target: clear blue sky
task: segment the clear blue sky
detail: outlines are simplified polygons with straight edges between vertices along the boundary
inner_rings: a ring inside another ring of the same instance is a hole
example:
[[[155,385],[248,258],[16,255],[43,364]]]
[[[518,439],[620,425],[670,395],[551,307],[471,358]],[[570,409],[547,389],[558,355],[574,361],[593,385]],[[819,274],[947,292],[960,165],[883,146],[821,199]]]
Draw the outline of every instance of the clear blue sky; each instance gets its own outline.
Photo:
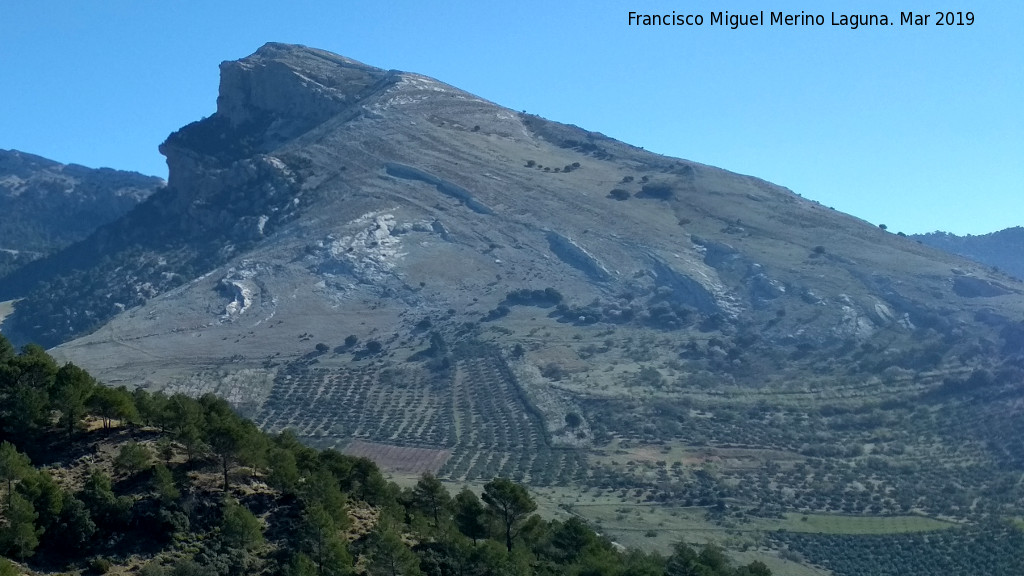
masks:
[[[470,1],[328,1],[176,2],[49,0],[25,2],[0,2],[0,148],[13,148],[67,162],[134,170],[166,177],[166,167],[156,148],[172,130],[214,112],[220,61],[247,56],[267,41],[298,43],[333,51],[375,66],[424,73],[511,108],[578,125],[659,152],[762,177],[829,206],[907,234],[937,230],[977,234],[1024,224],[1024,2],[909,0],[905,3],[831,0],[695,1],[524,1],[509,3]],[[830,27],[831,13],[886,14],[898,20],[901,10],[930,14],[940,10],[972,10],[974,26]],[[709,12],[749,13],[764,10],[824,14],[827,26],[731,28],[710,25]],[[627,26],[627,12],[703,14],[705,26],[644,28]]]

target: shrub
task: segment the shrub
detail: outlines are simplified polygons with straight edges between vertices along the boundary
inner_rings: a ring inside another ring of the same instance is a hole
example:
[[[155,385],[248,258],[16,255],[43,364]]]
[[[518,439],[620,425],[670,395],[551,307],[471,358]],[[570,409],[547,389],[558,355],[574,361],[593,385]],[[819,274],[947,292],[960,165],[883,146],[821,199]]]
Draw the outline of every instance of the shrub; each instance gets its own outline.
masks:
[[[623,189],[617,189],[610,190],[608,197],[612,198],[619,201],[624,201],[629,199],[631,195],[629,192]]]
[[[559,381],[567,375],[564,369],[559,365],[553,362],[548,364],[541,369],[541,375],[552,380]]]
[[[487,315],[481,321],[493,321],[508,315],[510,313],[510,309],[504,305],[499,305],[498,307],[489,311]]]
[[[670,184],[664,183],[650,183],[643,186],[638,196],[666,200],[672,198],[674,194],[673,188]]]
[[[551,287],[540,290],[520,289],[509,292],[506,296],[504,302],[507,305],[534,305],[538,306],[557,305],[563,300],[563,295],[557,290]]]
[[[119,471],[132,475],[147,469],[150,467],[153,456],[151,449],[144,445],[133,441],[125,443],[121,448],[114,461],[115,468]]]
[[[19,576],[21,572],[13,563],[8,560],[4,558],[0,558],[0,576]]]
[[[111,569],[111,562],[105,558],[97,557],[92,560],[89,565],[90,572],[94,574],[106,574]]]

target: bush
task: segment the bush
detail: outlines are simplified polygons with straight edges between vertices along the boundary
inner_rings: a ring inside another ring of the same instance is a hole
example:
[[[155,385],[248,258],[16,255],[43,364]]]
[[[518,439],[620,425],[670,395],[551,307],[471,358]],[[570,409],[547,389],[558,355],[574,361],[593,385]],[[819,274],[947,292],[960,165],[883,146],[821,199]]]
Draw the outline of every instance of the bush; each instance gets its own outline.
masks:
[[[89,569],[92,574],[106,574],[111,569],[111,562],[105,558],[97,557],[92,560],[89,564]]]
[[[488,314],[481,321],[493,321],[501,318],[506,316],[510,313],[510,309],[506,306],[500,304],[498,307],[488,312]]]
[[[8,560],[4,558],[0,558],[0,576],[19,576],[21,572],[13,563]]]
[[[153,457],[152,450],[146,446],[133,441],[125,443],[121,448],[114,461],[115,470],[130,475],[134,475],[149,468]]]
[[[555,305],[559,304],[563,299],[563,295],[557,290],[551,287],[540,290],[520,289],[509,292],[504,299],[504,304],[509,305],[534,305],[538,306]]]
[[[610,190],[608,197],[620,201],[624,201],[629,199],[631,195],[629,192],[623,189],[617,189]]]
[[[638,196],[663,200],[671,199],[674,195],[674,189],[670,184],[664,183],[648,183],[643,186]]]
[[[546,378],[556,381],[559,381],[567,375],[566,371],[559,365],[553,362],[548,364],[541,369],[541,375]]]
[[[151,560],[140,569],[139,576],[167,576],[170,572],[157,560]]]

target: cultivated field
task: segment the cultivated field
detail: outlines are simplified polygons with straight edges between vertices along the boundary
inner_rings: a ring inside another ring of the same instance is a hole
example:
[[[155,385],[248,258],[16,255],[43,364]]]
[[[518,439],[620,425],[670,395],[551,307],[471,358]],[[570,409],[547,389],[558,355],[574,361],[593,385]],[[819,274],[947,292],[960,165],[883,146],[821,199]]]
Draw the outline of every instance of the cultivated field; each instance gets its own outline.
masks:
[[[396,473],[419,476],[425,473],[436,474],[452,453],[448,450],[434,450],[421,448],[398,446],[355,440],[346,447],[343,452],[348,455],[369,458],[382,468]]]
[[[319,447],[342,447],[360,441],[395,447],[413,447],[446,452],[441,469],[428,468],[445,477],[459,482],[503,476],[537,485],[572,483],[585,469],[584,453],[575,449],[550,447],[541,415],[530,405],[502,357],[487,353],[458,359],[450,373],[435,374],[416,365],[382,370],[367,366],[333,367],[292,366],[278,372],[271,392],[256,417],[256,422],[271,433],[289,429]],[[422,468],[423,464],[411,465],[390,458],[376,461],[384,468],[396,472]]]

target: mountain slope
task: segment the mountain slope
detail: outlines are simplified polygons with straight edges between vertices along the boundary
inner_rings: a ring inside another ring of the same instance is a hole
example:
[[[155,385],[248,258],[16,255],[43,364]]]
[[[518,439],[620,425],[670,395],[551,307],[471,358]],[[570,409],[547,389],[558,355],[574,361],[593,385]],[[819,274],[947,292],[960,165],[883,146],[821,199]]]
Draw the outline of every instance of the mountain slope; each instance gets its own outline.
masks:
[[[86,240],[1,282],[0,296],[23,298],[2,329],[19,339],[39,339],[109,382],[226,396],[268,430],[294,429],[306,442],[376,455],[403,454],[459,483],[500,474],[540,485],[614,491],[624,507],[654,501],[681,506],[709,506],[718,528],[736,520],[727,514],[777,515],[789,511],[882,515],[923,513],[961,518],[1020,513],[1024,423],[1019,414],[1024,378],[1021,282],[821,206],[763,180],[639,149],[592,132],[509,110],[428,77],[373,68],[317,49],[269,43],[247,59],[223,63],[217,113],[171,135],[162,147],[170,168],[168,187]]]
[[[952,234],[940,232],[911,236],[926,245],[976,261],[1002,270],[1018,279],[1024,279],[1024,227],[1015,227],[987,234],[975,236],[970,235],[963,237]]]
[[[92,169],[72,164],[65,165],[37,156],[13,150],[0,150],[0,211],[4,216],[0,221],[0,276],[22,263],[56,251],[84,238],[97,227],[117,219],[163,184],[162,180],[132,172],[118,171],[106,168]]]

